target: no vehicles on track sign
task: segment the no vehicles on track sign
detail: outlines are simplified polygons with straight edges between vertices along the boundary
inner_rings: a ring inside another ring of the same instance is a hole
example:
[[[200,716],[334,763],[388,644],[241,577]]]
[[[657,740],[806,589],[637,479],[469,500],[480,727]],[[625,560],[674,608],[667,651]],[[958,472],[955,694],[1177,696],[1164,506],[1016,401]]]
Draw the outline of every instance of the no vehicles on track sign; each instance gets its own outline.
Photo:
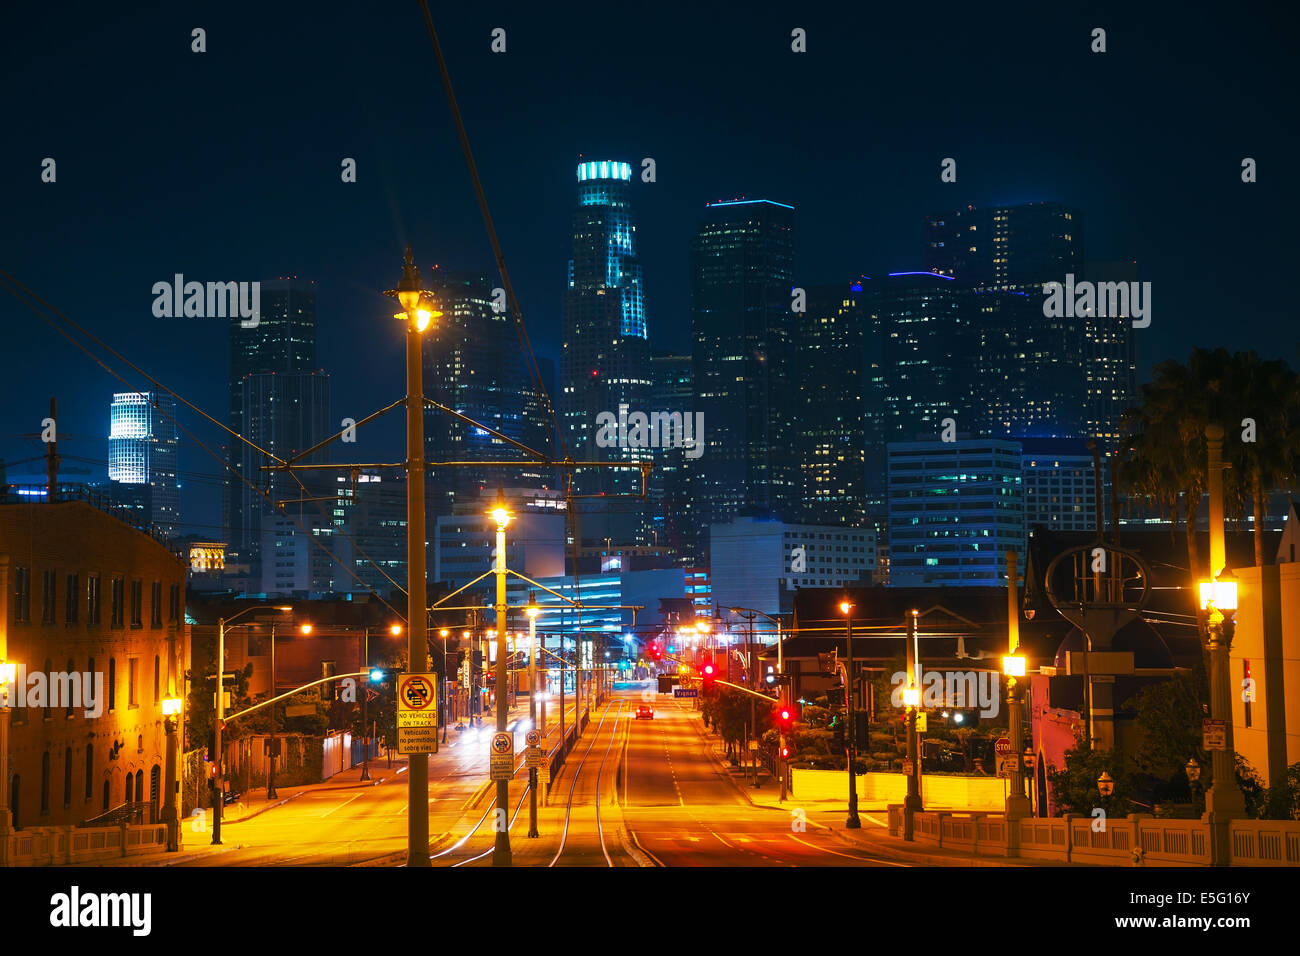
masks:
[[[399,674],[397,685],[397,707],[396,718],[399,754],[431,754],[437,752],[438,712],[437,674],[412,674]]]

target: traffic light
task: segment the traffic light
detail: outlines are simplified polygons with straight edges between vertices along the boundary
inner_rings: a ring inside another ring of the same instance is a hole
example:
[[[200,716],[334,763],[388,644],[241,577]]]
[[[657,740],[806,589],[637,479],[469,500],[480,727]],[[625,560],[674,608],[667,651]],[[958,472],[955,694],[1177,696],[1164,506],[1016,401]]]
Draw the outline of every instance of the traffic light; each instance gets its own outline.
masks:
[[[656,661],[660,660],[662,653],[658,643],[656,641],[652,641],[649,645],[648,652],[651,659]]]
[[[765,683],[770,686],[775,685],[777,681],[777,677],[774,665],[767,665],[766,670]]]
[[[845,719],[843,715],[837,714],[832,720],[831,726],[832,732],[832,746],[837,750],[846,748],[845,731]]]
[[[792,728],[794,718],[793,709],[789,706],[779,706],[775,712],[776,723],[781,734],[785,735],[789,734]]]
[[[788,745],[780,746],[780,756],[782,760],[788,760],[791,754],[791,750]]]
[[[706,658],[701,666],[701,674],[704,690],[709,693],[714,689],[716,676],[715,666],[712,658]]]
[[[383,683],[389,679],[388,672],[381,668],[376,667],[369,670],[368,681],[371,683]]]

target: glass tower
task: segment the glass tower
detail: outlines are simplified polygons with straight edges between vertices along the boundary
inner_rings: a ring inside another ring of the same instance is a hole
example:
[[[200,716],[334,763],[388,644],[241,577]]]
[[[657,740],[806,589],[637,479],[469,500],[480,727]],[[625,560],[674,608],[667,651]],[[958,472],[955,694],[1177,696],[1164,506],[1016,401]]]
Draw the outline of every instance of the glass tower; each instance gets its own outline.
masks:
[[[114,393],[110,411],[110,425],[108,471],[110,480],[126,485],[149,485],[150,519],[160,534],[173,538],[178,532],[179,514],[179,488],[177,470],[178,432],[175,422],[176,406],[171,394],[154,392]]]

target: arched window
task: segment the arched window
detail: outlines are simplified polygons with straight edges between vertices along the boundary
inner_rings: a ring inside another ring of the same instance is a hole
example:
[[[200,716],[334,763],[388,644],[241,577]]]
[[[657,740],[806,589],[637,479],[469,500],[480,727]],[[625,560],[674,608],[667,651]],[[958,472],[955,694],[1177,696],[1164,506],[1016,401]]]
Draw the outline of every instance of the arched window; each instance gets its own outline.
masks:
[[[130,804],[133,800],[134,774],[127,772],[125,779],[125,803]]]
[[[93,744],[87,744],[85,752],[85,800],[90,801],[93,797],[93,779],[94,759]]]
[[[143,770],[137,770],[135,774],[135,797],[137,802],[144,802],[145,799]]]
[[[108,695],[108,710],[112,712],[115,708],[115,697],[116,667],[114,658],[110,658],[107,681],[108,683],[107,691]]]
[[[105,812],[110,809],[110,799],[111,793],[109,780],[105,780],[103,784],[102,793],[102,808]]]
[[[149,798],[152,806],[155,820],[159,819],[161,807],[160,802],[161,792],[161,767],[156,763],[151,769]]]
[[[155,655],[154,663],[153,698],[155,705],[160,701],[160,657]]]
[[[65,752],[64,785],[64,804],[65,808],[71,807],[72,793],[72,766],[73,760],[71,747],[66,747]]]
[[[43,715],[46,720],[52,719],[52,706],[54,703],[55,683],[53,679],[52,662],[48,657],[44,662],[44,668],[46,684],[46,693],[44,713]],[[48,809],[43,800],[44,812]]]
[[[143,753],[144,751],[143,735],[139,734],[137,740],[137,753]]]
[[[73,702],[73,695],[69,693],[67,702],[65,700],[65,716],[72,717],[74,709]],[[75,674],[75,661],[70,657],[67,663],[67,673],[70,675],[68,685],[69,689],[72,685],[71,675]],[[85,690],[83,686],[81,692],[84,700]],[[80,680],[76,683],[80,686]]]
[[[49,813],[50,769],[50,755],[47,750],[42,756],[41,804],[41,811],[42,816]]]

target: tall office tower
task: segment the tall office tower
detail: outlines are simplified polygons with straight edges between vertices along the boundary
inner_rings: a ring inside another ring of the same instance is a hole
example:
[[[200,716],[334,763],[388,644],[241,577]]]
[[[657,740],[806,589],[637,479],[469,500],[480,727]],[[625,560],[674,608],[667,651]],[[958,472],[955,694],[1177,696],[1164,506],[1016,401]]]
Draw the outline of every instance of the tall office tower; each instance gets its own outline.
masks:
[[[1096,531],[1097,512],[1093,458],[1083,439],[1027,439],[1022,441],[1021,469],[1024,492],[1024,517],[1026,529],[1038,526],[1055,531]],[[1108,506],[1109,469],[1103,464],[1103,513]]]
[[[994,439],[889,443],[888,449],[888,481],[890,544],[890,585],[896,587],[997,585],[1006,579],[1006,551],[1012,548],[1024,554],[1026,534],[1022,488],[1022,451],[1020,442]]]
[[[786,517],[794,511],[800,485],[791,450],[794,440],[792,371],[794,318],[792,296],[795,250],[794,207],[766,199],[710,203],[691,249],[693,364],[696,410],[703,413],[706,444],[702,455],[692,466],[692,487],[702,545],[707,542],[706,528],[741,515]]]
[[[807,287],[806,311],[795,315],[795,407],[791,410],[796,422],[793,452],[800,478],[798,520],[804,524],[862,527],[866,521],[865,385],[868,380],[865,345],[866,329],[862,282]]]
[[[631,203],[631,168],[626,162],[581,162],[577,168],[578,200],[573,212],[571,254],[563,303],[563,344],[559,409],[569,453],[575,460],[651,461],[653,449],[632,447],[621,436],[611,444],[609,432],[598,425],[599,415],[644,412],[650,396],[650,366],[641,267],[637,259]],[[579,536],[591,544],[607,538],[617,543],[646,544],[650,537],[645,503],[636,498],[608,497],[640,493],[641,477],[637,470],[589,469],[575,475],[574,493],[606,497],[578,501]]]
[[[435,295],[443,315],[436,319],[425,336],[423,356],[426,396],[516,441],[527,441],[526,413],[529,403],[536,400],[512,313],[493,310],[492,283],[484,276],[433,269],[425,285]],[[428,408],[424,425],[428,461],[519,461],[525,458],[522,451],[480,427],[472,426],[437,409]],[[435,514],[450,514],[456,500],[477,497],[482,487],[518,481],[516,474],[489,468],[435,469],[428,486]]]
[[[1113,448],[1122,435],[1123,413],[1135,403],[1137,390],[1135,341],[1130,310],[1124,310],[1122,315],[1101,317],[1094,308],[1083,317],[1084,337],[1083,353],[1084,389],[1083,433],[1098,440],[1103,447]],[[1098,283],[1137,282],[1137,264],[1132,261],[1120,262],[1089,262],[1085,269],[1089,280]]]
[[[1084,238],[1083,217],[1081,211],[1052,201],[1003,206],[968,207],[927,217],[925,257],[928,271],[957,278],[974,287],[1028,290],[1031,286],[1040,296],[1042,282],[1062,280],[1067,273],[1082,275],[1084,266]]]
[[[339,429],[332,426],[329,403],[329,377],[322,372],[251,373],[243,377],[241,418],[245,436],[257,447],[283,461],[327,439]],[[247,538],[241,545],[242,553],[248,556],[254,580],[266,579],[260,562],[268,518],[276,516],[279,504],[297,501],[314,494],[305,494],[297,479],[285,473],[264,471],[263,466],[276,464],[250,445],[240,442],[240,470],[258,488],[270,494],[270,501],[241,481],[233,507],[242,517],[242,529]],[[327,460],[327,450],[321,450],[300,460],[299,464],[320,464]],[[287,512],[297,514],[296,505],[284,504]],[[304,513],[317,511],[312,504]]]
[[[525,443],[536,450],[550,454],[559,450],[552,448],[553,442],[552,436],[558,419],[558,396],[556,390],[556,369],[554,360],[540,356],[535,356],[538,369],[550,406],[531,388],[525,389],[524,425]]]
[[[284,278],[260,282],[260,314],[258,324],[251,328],[243,328],[237,315],[230,320],[230,427],[238,434],[247,435],[244,382],[248,376],[271,373],[306,373],[316,368],[316,294],[314,282]],[[245,472],[247,445],[232,436],[227,445],[230,464],[235,474],[227,479],[227,506],[222,510],[228,523],[226,531],[228,546],[242,557],[256,549],[261,535],[251,528],[245,509],[248,487],[240,477],[245,477],[259,485],[262,474]]]
[[[179,531],[178,434],[175,420],[176,408],[174,397],[164,392],[127,392],[114,394],[110,410],[110,425],[108,470],[110,480],[129,486],[148,486],[148,519],[162,535],[168,538],[175,537]]]
[[[968,301],[977,338],[973,344],[979,363],[974,382],[976,406],[984,421],[971,423],[972,431],[1014,437],[1078,437],[1083,431],[1085,355],[1083,323],[1075,319],[1043,316],[1044,283],[1065,281],[1069,273],[1080,279],[1084,271],[1084,234],[1082,213],[1059,203],[1041,202],[1007,206],[973,207],[927,217],[926,267],[937,274],[951,276],[972,292]]]
[[[689,567],[695,552],[697,539],[694,503],[690,493],[690,471],[703,447],[686,447],[684,431],[689,421],[691,429],[691,442],[704,439],[695,433],[695,409],[691,357],[657,352],[651,359],[652,394],[650,411],[666,414],[674,424],[680,420],[682,428],[682,440],[675,447],[657,448],[648,492],[653,544],[670,549],[673,563],[681,567]]]

